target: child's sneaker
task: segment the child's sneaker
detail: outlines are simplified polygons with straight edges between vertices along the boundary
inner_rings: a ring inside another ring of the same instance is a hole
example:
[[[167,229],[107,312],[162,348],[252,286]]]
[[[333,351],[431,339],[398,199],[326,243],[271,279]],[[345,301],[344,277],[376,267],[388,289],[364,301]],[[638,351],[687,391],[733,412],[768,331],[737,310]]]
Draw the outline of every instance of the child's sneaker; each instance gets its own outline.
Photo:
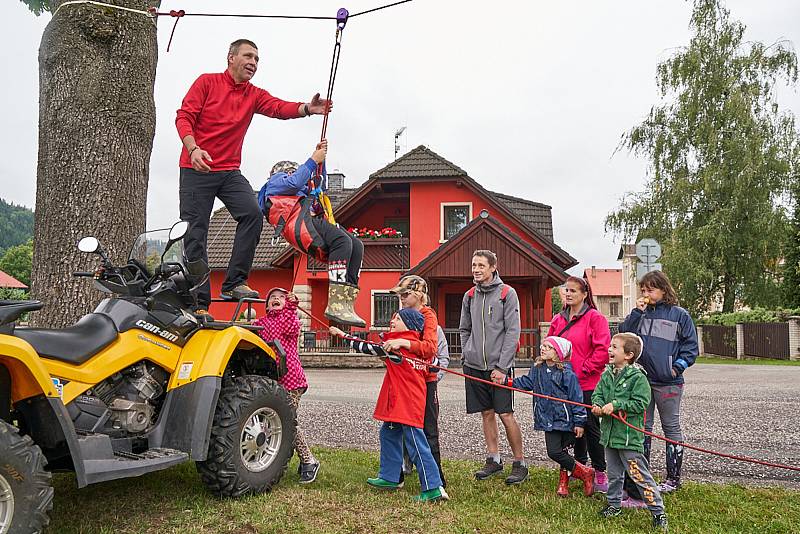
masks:
[[[606,473],[602,471],[595,470],[594,492],[603,493],[607,493],[608,489],[608,479]]]
[[[479,470],[474,474],[476,479],[483,480],[495,475],[502,473],[504,469],[502,459],[499,463],[494,461],[492,457],[487,457],[485,465]]]
[[[622,513],[622,509],[612,505],[608,505],[599,512],[599,516],[606,518],[610,518],[618,516]]]
[[[653,518],[652,525],[654,530],[658,530],[664,533],[668,533],[668,522],[666,514],[662,513],[663,514],[654,515]]]
[[[647,508],[647,504],[643,501],[631,497],[627,497],[622,500],[620,506],[625,509],[642,509]]]
[[[681,481],[672,479],[668,479],[661,483],[658,487],[660,494],[666,494],[671,493],[677,491],[681,486]]]
[[[520,484],[528,478],[529,472],[527,466],[523,465],[522,461],[514,461],[512,465],[512,469],[510,474],[505,480],[505,485],[513,485]]]
[[[301,463],[299,467],[300,480],[299,481],[300,484],[308,484],[314,482],[316,478],[320,468],[320,462],[315,462],[313,463]]]
[[[446,492],[443,487],[437,488],[421,492],[418,496],[414,496],[412,499],[416,502],[429,502],[444,501],[449,500],[449,496]]]
[[[394,490],[402,488],[404,484],[403,482],[395,483],[396,482],[391,482],[381,478],[367,478],[367,483],[371,486],[383,490]]]

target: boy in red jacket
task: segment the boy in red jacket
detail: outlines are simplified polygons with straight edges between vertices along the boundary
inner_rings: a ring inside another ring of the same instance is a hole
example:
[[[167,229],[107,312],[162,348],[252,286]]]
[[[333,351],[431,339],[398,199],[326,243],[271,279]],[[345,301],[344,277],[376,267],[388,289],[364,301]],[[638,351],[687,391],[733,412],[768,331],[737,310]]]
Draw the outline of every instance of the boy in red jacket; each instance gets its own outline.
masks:
[[[377,478],[369,478],[366,483],[379,489],[392,490],[398,489],[404,485],[400,482],[403,460],[403,444],[419,473],[421,493],[413,499],[420,502],[444,500],[449,498],[443,487],[439,472],[423,430],[424,415],[426,399],[426,379],[428,365],[414,361],[408,350],[412,341],[419,341],[424,323],[423,315],[415,308],[403,308],[390,321],[390,331],[383,336],[385,340],[397,340],[401,342],[394,353],[387,353],[379,345],[350,340],[352,348],[357,351],[382,357],[385,361],[386,371],[373,416],[377,420],[384,421],[380,431],[380,469]],[[344,332],[331,326],[330,334],[343,336]]]

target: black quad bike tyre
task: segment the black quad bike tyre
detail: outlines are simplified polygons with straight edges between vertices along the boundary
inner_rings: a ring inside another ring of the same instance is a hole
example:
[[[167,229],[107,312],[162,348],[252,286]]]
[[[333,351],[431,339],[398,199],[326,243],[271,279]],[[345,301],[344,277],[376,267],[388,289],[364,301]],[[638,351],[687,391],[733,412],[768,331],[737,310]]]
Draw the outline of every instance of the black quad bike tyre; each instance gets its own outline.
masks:
[[[21,436],[17,428],[0,419],[0,480],[0,499],[3,503],[0,507],[0,533],[25,534],[40,532],[49,522],[48,512],[52,510],[54,490],[50,482],[52,474],[44,469],[47,462],[42,451],[29,436]],[[13,506],[13,513],[9,506],[10,502]]]
[[[296,430],[296,415],[285,390],[275,381],[262,376],[248,375],[235,379],[221,390],[214,416],[207,459],[195,463],[203,482],[212,493],[222,497],[237,497],[248,494],[268,492],[284,475],[293,453],[293,446]],[[252,471],[243,458],[241,441],[245,427],[257,413],[268,413],[279,420],[281,428],[279,445],[269,464],[262,470]]]

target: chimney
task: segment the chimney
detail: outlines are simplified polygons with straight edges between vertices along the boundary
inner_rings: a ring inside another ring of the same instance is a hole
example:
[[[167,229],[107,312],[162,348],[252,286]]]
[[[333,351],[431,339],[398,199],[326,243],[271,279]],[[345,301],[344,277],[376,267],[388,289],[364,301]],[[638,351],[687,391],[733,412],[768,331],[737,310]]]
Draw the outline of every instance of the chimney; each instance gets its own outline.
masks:
[[[332,192],[338,192],[344,190],[344,183],[345,175],[337,169],[332,172],[328,173],[328,190]]]
[[[593,265],[591,268],[591,276],[592,278],[596,278],[596,266]]]

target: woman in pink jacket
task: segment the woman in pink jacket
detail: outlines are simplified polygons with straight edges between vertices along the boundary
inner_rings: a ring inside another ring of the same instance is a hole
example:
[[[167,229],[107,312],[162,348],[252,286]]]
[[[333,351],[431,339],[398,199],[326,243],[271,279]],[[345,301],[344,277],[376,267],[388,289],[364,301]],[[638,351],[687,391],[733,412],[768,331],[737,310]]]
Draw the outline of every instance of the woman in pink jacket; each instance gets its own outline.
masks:
[[[585,404],[591,404],[591,397],[605,367],[609,361],[610,332],[607,319],[596,308],[589,283],[583,278],[570,276],[565,283],[564,309],[553,319],[547,336],[566,337],[572,344],[571,364],[582,390]],[[606,492],[608,487],[604,449],[600,442],[600,430],[598,418],[589,412],[586,423],[584,437],[576,440],[575,447],[575,460],[586,465],[591,456],[591,465],[595,471],[595,491]]]

